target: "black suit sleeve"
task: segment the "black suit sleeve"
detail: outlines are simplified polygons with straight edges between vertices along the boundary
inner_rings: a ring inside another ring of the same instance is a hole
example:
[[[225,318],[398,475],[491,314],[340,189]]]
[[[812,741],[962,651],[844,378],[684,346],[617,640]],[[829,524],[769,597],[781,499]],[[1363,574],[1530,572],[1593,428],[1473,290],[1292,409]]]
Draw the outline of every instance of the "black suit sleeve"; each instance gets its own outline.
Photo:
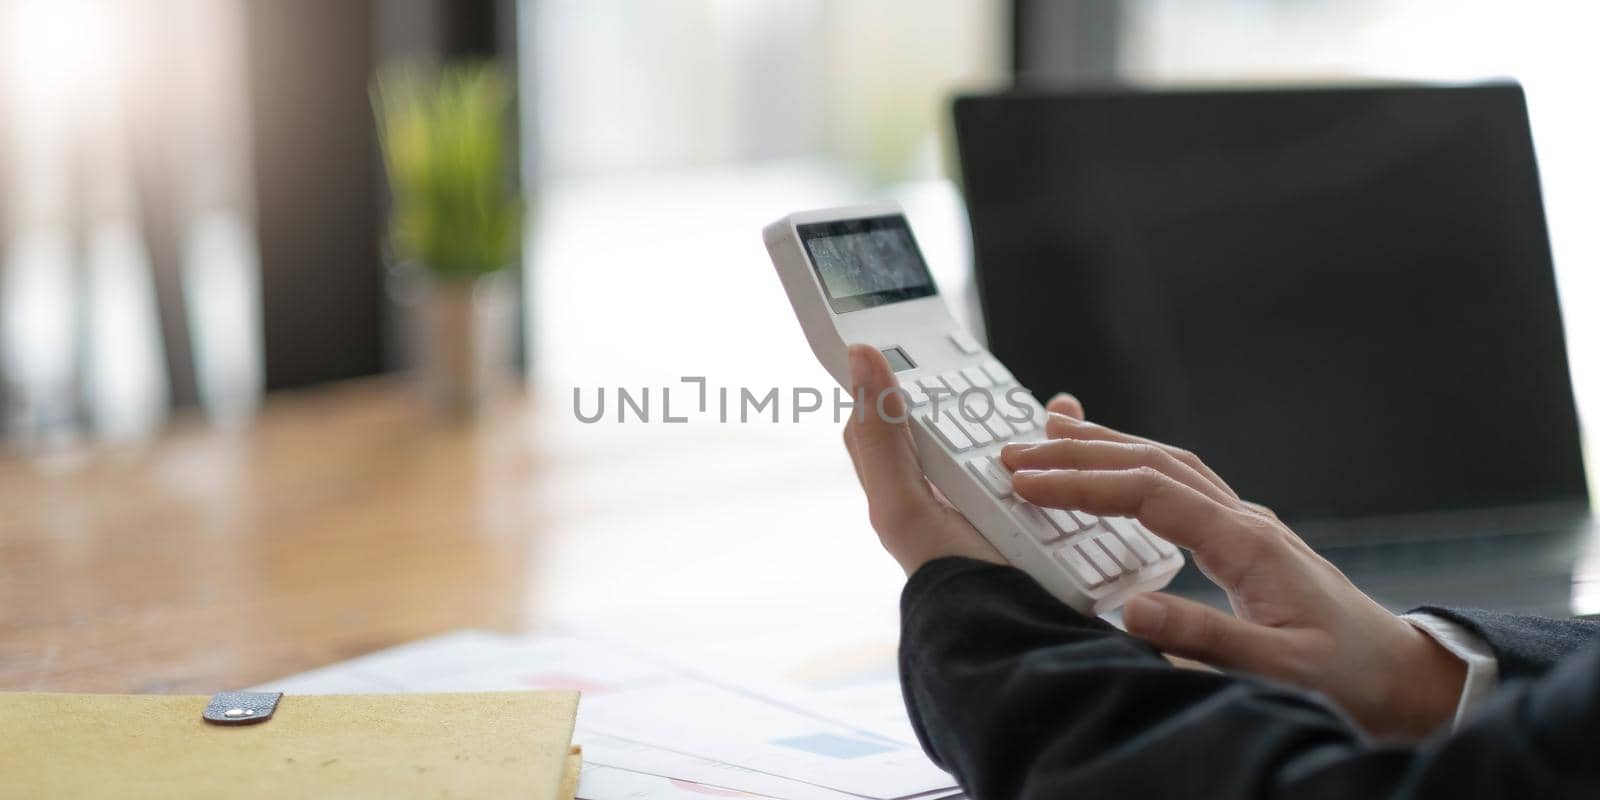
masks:
[[[1495,653],[1501,681],[1537,677],[1544,674],[1566,657],[1594,643],[1600,635],[1600,621],[1581,619],[1566,619],[1513,615],[1478,609],[1451,609],[1428,606],[1416,610],[1452,621],[1468,629],[1484,640]]]
[[[1568,659],[1538,682],[1505,686],[1466,726],[1413,747],[1373,743],[1320,696],[1243,677],[1175,668],[1144,643],[1061,605],[1017,569],[963,559],[940,559],[914,574],[903,595],[902,680],[914,726],[925,749],[976,799],[1089,797],[1328,798],[1600,797],[1600,761],[1591,756],[1600,737],[1600,650],[1591,649]]]

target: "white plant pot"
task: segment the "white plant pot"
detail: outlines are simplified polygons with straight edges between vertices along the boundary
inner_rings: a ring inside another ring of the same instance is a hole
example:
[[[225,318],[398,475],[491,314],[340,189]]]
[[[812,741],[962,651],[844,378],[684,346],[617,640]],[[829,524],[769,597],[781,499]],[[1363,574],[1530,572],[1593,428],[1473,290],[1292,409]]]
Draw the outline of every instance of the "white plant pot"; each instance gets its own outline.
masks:
[[[515,286],[509,275],[499,272],[472,279],[448,280],[428,276],[421,278],[414,300],[415,366],[417,381],[426,404],[434,413],[449,419],[473,418],[510,382],[515,332]]]

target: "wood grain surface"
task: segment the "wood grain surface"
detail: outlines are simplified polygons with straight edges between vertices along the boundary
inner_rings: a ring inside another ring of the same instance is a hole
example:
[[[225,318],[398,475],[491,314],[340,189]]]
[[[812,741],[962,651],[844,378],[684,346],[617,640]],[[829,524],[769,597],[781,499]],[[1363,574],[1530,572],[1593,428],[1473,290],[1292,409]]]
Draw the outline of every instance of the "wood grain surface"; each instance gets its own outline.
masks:
[[[199,419],[179,419],[160,438],[136,445],[88,447],[0,458],[0,690],[29,690],[206,693],[245,686],[454,628],[522,629],[527,624],[527,560],[541,528],[532,488],[539,472],[523,399],[513,398],[473,426],[431,422],[400,383],[374,380],[275,396],[251,426],[223,431]]]

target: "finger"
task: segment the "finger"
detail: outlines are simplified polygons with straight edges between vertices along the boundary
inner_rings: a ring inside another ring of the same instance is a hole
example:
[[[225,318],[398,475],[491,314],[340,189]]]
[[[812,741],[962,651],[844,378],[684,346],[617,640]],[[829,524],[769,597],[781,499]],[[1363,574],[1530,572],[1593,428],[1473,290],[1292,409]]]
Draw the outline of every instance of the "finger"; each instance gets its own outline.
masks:
[[[1264,505],[1246,500],[1241,499],[1241,503],[1246,507],[1262,515],[1275,520],[1279,519],[1275,512],[1270,508]]]
[[[1009,444],[1002,450],[1002,461],[1009,470],[1077,469],[1082,470],[1125,470],[1146,466],[1155,469],[1225,505],[1237,507],[1239,501],[1164,449],[1151,444],[1096,440],[1057,439],[1041,442]]]
[[[1147,641],[1162,651],[1225,669],[1241,670],[1269,676],[1277,674],[1280,655],[1289,650],[1286,632],[1247,622],[1198,602],[1166,594],[1150,593],[1132,597],[1124,607],[1123,621],[1129,633]]]
[[[1248,523],[1260,517],[1230,508],[1150,467],[1111,471],[1059,470],[1040,471],[1024,470],[1012,474],[1015,494],[1037,505],[1082,511],[1099,516],[1133,517],[1158,536],[1192,551],[1199,566],[1222,586],[1231,587],[1263,558],[1268,541],[1259,528]]]
[[[1199,458],[1187,450],[1126,433],[1064,414],[1052,414],[1046,420],[1046,435],[1052,439],[1069,438],[1147,444],[1165,449],[1176,459],[1186,465],[1231,496],[1238,497],[1228,484]]]
[[[1288,544],[1327,568],[1339,573],[1342,578],[1344,573],[1338,571],[1336,567],[1329,563],[1298,535],[1287,527],[1283,527],[1285,535],[1284,539]],[[1241,499],[1241,504],[1246,508],[1275,523],[1281,524],[1281,520],[1275,512],[1269,506]]]
[[[1170,663],[1177,667],[1184,669],[1201,672],[1217,672],[1216,668],[1197,660],[1187,658],[1168,653],[1163,653],[1164,658]]]
[[[1067,393],[1058,393],[1047,403],[1046,408],[1051,412],[1071,417],[1077,419],[1084,419],[1085,413],[1082,404],[1074,395]]]
[[[869,510],[874,526],[881,531],[900,529],[936,505],[908,434],[904,397],[896,390],[897,382],[884,356],[872,346],[854,345],[849,352],[854,394],[861,406],[852,413],[846,428],[846,442],[859,480],[867,497]]]

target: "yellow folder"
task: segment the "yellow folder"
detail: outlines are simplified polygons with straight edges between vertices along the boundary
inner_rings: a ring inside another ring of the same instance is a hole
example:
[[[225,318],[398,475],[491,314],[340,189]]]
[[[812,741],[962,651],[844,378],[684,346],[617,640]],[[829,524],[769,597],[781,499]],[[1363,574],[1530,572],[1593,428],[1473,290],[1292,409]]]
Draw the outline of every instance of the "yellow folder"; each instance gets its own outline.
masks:
[[[579,762],[571,741],[578,699],[576,691],[374,695],[285,695],[265,720],[242,726],[215,725],[201,719],[209,697],[189,696],[0,693],[0,798],[410,798],[572,798]]]

